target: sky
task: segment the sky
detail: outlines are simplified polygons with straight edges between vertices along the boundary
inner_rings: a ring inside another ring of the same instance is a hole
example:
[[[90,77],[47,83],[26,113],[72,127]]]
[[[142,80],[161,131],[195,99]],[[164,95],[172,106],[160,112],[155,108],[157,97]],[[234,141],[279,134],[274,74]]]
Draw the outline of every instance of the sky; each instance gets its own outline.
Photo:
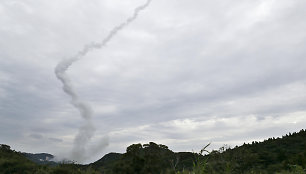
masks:
[[[66,72],[80,98],[92,107],[94,113],[92,119],[96,131],[87,147],[95,149],[101,140],[108,142],[108,146],[94,153],[86,162],[93,162],[109,152],[125,152],[126,147],[134,143],[143,143],[154,142],[167,145],[172,151],[198,151],[207,144],[211,142],[210,149],[217,149],[225,144],[232,147],[254,141],[261,141],[270,137],[280,137],[288,133],[305,129],[306,121],[306,20],[306,0],[246,0],[242,1],[226,0],[209,1],[205,0],[152,0],[151,4],[129,25],[115,35],[105,47],[93,50],[72,65]],[[125,21],[144,0],[52,0],[0,0],[0,143],[10,145],[14,150],[34,153],[43,152],[65,156],[72,148],[74,139],[84,121],[77,109],[71,105],[69,96],[63,92],[61,83],[55,76],[54,69],[59,62],[74,55],[83,48],[86,44],[103,40],[115,26]]]

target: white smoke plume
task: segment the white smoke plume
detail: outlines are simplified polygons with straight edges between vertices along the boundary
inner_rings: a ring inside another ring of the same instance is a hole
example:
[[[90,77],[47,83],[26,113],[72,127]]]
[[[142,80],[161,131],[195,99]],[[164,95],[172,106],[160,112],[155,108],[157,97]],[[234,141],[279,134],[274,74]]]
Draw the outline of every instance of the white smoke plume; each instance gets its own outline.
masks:
[[[106,45],[119,31],[123,29],[128,25],[135,20],[141,11],[148,7],[152,0],[147,0],[146,3],[136,8],[135,9],[133,15],[128,18],[124,22],[117,26],[113,28],[105,38],[101,42],[95,43],[93,42],[84,46],[82,50],[79,51],[76,55],[69,58],[65,59],[58,63],[55,69],[55,73],[57,78],[62,82],[64,92],[71,97],[71,104],[78,109],[81,115],[85,122],[84,122],[83,126],[79,128],[79,131],[74,140],[74,146],[72,150],[72,154],[71,156],[72,160],[76,160],[78,162],[84,162],[88,156],[90,152],[93,153],[91,149],[86,149],[87,144],[89,143],[94,134],[95,130],[94,126],[91,119],[93,114],[91,107],[79,98],[77,93],[74,88],[69,78],[66,73],[67,69],[75,62],[80,59],[84,57],[86,54],[95,49],[100,49]],[[98,150],[103,150],[103,148],[107,146],[109,140],[105,139],[100,143],[101,147],[102,148]],[[98,149],[97,147],[93,149]]]

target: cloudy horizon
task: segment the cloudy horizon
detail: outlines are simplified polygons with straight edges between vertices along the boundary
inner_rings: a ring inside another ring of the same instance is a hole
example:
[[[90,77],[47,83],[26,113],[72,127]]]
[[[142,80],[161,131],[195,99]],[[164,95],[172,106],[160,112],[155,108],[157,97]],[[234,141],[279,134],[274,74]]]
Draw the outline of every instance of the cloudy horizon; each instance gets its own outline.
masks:
[[[306,122],[306,49],[306,23],[304,19],[306,2],[301,0],[291,1],[286,0],[228,1],[203,1],[171,0],[167,1],[153,0],[150,6],[142,12],[134,22],[122,30],[102,49],[94,50],[71,66],[67,72],[80,98],[90,104],[94,112],[92,120],[96,131],[89,148],[96,149],[101,139],[108,138],[109,145],[101,152],[86,161],[91,162],[110,152],[123,152],[129,144],[154,142],[167,145],[173,151],[197,151],[208,143],[212,143],[211,149],[216,149],[225,144],[232,146],[240,145],[246,142],[261,141],[270,137],[277,137],[305,128]],[[72,150],[73,141],[83,121],[78,111],[70,103],[70,99],[62,90],[62,84],[56,79],[54,68],[61,60],[71,57],[89,43],[101,41],[114,27],[126,20],[133,12],[134,8],[144,3],[144,0],[129,0],[123,2],[119,0],[95,0],[88,2],[78,0],[54,1],[14,0],[2,0],[0,7],[0,143],[7,144],[18,151],[37,153],[44,152],[65,156]]]

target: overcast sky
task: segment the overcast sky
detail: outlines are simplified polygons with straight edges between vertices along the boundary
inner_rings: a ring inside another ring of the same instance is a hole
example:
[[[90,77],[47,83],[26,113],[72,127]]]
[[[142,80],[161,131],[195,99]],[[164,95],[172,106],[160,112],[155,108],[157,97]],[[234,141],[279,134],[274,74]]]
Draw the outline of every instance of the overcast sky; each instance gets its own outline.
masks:
[[[212,143],[211,148],[217,149],[225,143],[232,146],[279,136],[305,128],[306,122],[306,10],[306,0],[246,0],[242,1],[230,0],[153,0],[149,7],[138,16],[137,20],[120,32],[102,49],[93,51],[71,66],[67,72],[80,98],[90,104],[94,111],[93,121],[96,128],[96,133],[91,142],[92,146],[104,137],[109,137],[109,146],[87,162],[94,161],[110,151],[123,152],[127,146],[134,143],[147,143],[151,141],[169,146],[173,151],[197,151],[208,143]],[[54,154],[61,154],[71,150],[74,138],[83,121],[78,112],[70,103],[70,98],[62,90],[62,85],[53,72],[55,67],[62,59],[73,56],[87,43],[101,41],[113,27],[124,21],[132,14],[135,7],[144,3],[144,0],[52,0],[0,0],[0,143],[8,144],[18,151],[35,152],[46,152]]]

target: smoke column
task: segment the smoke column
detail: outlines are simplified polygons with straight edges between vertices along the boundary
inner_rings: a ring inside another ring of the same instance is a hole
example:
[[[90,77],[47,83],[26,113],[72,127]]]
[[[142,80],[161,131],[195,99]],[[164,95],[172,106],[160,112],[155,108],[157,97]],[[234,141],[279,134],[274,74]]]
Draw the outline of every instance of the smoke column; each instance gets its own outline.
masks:
[[[135,9],[133,15],[128,18],[124,22],[117,26],[112,29],[109,33],[101,42],[95,43],[93,42],[84,46],[82,50],[79,51],[76,55],[69,58],[65,59],[58,63],[55,69],[55,73],[57,78],[62,82],[64,92],[71,97],[71,103],[74,107],[78,109],[81,115],[84,120],[83,126],[79,128],[79,131],[74,140],[74,145],[72,151],[72,159],[78,162],[83,162],[87,157],[86,153],[87,153],[86,145],[89,143],[94,134],[95,130],[94,126],[91,119],[93,112],[90,106],[80,99],[71,82],[69,78],[66,73],[68,69],[72,64],[86,55],[86,54],[95,49],[100,49],[106,45],[117,33],[135,20],[141,11],[148,7],[152,0],[147,0],[146,3],[136,8]],[[107,146],[108,142],[106,139],[101,143],[100,142],[101,148]]]

